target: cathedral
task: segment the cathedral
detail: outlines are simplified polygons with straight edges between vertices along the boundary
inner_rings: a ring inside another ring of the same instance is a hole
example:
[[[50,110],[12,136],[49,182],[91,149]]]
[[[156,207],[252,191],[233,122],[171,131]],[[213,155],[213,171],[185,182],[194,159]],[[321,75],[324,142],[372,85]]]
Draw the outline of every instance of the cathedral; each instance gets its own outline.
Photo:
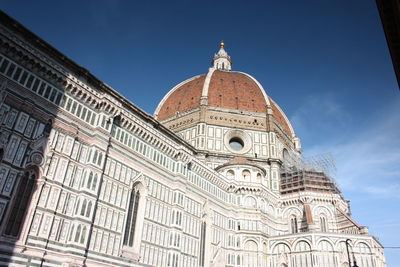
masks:
[[[349,205],[334,180],[333,164],[329,157],[303,158],[300,140],[284,112],[255,78],[246,73],[232,70],[232,61],[222,41],[206,73],[184,80],[170,90],[160,102],[153,115],[149,115],[119,93],[7,15],[0,12],[0,266],[51,266],[76,267],[80,266],[243,267],[386,267],[383,248],[378,239],[368,233],[368,227],[360,225],[352,218]]]

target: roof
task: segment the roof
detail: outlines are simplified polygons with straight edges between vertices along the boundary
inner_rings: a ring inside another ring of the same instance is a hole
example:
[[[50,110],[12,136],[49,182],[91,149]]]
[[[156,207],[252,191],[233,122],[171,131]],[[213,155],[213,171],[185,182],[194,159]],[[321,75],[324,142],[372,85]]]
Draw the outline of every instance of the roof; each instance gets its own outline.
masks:
[[[204,74],[195,77],[184,82],[177,86],[176,90],[171,90],[171,92],[165,100],[159,113],[157,119],[162,121],[163,120],[175,116],[177,112],[183,112],[191,110],[197,108],[200,104],[200,100],[203,86],[206,75]]]
[[[267,104],[260,87],[247,75],[238,72],[222,71],[217,70],[213,73],[208,90],[208,105],[211,106],[255,112],[265,112]]]
[[[277,104],[270,98],[271,107],[273,112],[273,116],[277,121],[283,128],[284,131],[290,135],[290,133],[293,133],[293,130],[286,116]]]
[[[174,117],[178,114],[201,108],[202,103],[209,107],[215,107],[230,110],[253,112],[261,114],[266,114],[268,105],[272,108],[273,116],[281,127],[290,137],[294,137],[294,132],[287,117],[279,107],[265,92],[261,84],[254,78],[250,75],[242,72],[221,70],[213,68],[207,73],[193,77],[182,82],[169,91],[158,106],[155,112],[155,118],[160,121],[163,121]],[[202,102],[205,98],[206,102]]]

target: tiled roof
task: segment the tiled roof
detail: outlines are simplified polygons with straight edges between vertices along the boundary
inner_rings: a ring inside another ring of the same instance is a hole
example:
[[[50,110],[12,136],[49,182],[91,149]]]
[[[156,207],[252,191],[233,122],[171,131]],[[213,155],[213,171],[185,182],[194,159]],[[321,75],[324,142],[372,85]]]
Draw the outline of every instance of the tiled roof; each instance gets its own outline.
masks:
[[[208,105],[218,107],[255,112],[266,112],[266,102],[259,86],[248,76],[244,74],[236,72],[215,71],[212,76],[209,86],[208,93]]]
[[[161,107],[158,113],[157,119],[161,121],[171,117],[175,116],[177,112],[183,112],[191,110],[200,106],[200,99],[204,82],[206,76],[205,74],[198,77],[183,84],[174,90],[170,95],[165,101]]]
[[[211,75],[208,85],[206,84],[207,74],[197,76],[182,83],[170,91],[160,104],[156,112],[156,118],[161,121],[174,117],[178,113],[186,112],[200,107],[200,102],[205,85],[209,88],[203,92],[207,92],[208,106],[213,107],[218,107],[222,108],[261,113],[266,113],[267,101],[269,101],[273,112],[274,117],[288,135],[292,137],[292,130],[285,116],[276,103],[270,98],[265,96],[263,90],[251,76],[240,72],[215,70]]]

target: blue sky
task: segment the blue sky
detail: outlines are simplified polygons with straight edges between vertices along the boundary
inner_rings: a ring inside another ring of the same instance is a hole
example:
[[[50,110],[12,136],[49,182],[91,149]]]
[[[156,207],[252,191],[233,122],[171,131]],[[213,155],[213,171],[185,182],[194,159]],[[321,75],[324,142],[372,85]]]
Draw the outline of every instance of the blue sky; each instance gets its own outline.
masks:
[[[400,246],[400,121],[400,93],[396,81],[378,13],[374,0],[236,1],[67,1],[31,1],[3,0],[1,8],[60,51],[121,93],[151,115],[162,97],[175,85],[185,79],[206,72],[220,40],[225,40],[226,49],[233,59],[233,69],[249,73],[259,80],[268,94],[279,104],[291,121],[297,134],[301,138],[305,156],[331,152],[335,158],[338,170],[337,179],[345,197],[351,200],[353,216],[360,224],[369,226],[370,232],[378,237],[384,246]],[[400,266],[400,250],[387,249],[386,254],[388,266]]]

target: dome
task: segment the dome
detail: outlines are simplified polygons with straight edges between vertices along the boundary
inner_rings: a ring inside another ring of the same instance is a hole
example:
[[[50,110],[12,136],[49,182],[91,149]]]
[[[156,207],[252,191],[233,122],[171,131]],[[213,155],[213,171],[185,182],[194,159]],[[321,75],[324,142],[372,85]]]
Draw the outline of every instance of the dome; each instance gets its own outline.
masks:
[[[208,73],[196,76],[181,82],[169,91],[159,104],[154,114],[156,119],[162,122],[169,122],[190,113],[199,112],[203,109],[214,110],[231,114],[243,114],[259,116],[261,118],[267,118],[269,113],[271,115],[278,126],[287,136],[291,138],[295,136],[292,126],[286,116],[276,103],[268,96],[260,83],[255,78],[248,74],[241,72],[231,70],[231,59],[224,49],[224,44],[222,43],[218,53],[214,55],[213,64]],[[265,126],[269,123],[260,122],[261,126]]]
[[[200,75],[187,80],[177,86],[164,98],[156,112],[157,119],[162,121],[171,117],[179,113],[185,112],[200,106],[202,96],[207,97],[209,106],[246,111],[265,113],[268,99],[266,98],[262,88],[258,84],[251,76],[239,72],[214,70],[209,77],[206,84],[206,74]]]

